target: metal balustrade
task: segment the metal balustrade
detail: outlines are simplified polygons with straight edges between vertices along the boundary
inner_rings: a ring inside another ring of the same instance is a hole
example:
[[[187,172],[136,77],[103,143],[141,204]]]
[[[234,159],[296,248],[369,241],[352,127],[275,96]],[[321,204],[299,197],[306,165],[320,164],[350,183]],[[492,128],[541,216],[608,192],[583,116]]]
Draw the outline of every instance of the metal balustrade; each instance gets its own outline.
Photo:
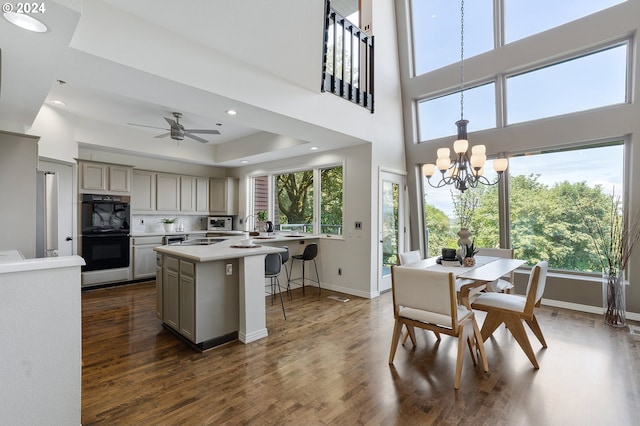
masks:
[[[374,37],[367,34],[338,13],[330,6],[330,0],[325,0],[325,14],[322,84],[321,88],[322,92],[330,92],[374,112]]]

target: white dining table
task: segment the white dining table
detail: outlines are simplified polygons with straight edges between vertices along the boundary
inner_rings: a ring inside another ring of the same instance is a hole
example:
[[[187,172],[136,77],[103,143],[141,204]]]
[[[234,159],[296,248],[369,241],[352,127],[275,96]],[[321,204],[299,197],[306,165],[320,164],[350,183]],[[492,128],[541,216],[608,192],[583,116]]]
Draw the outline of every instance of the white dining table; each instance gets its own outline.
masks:
[[[415,262],[409,263],[403,266],[414,268],[434,270],[453,273],[456,280],[456,289],[460,303],[470,308],[469,298],[474,294],[487,288],[486,284],[496,280],[510,273],[527,262],[525,260],[504,258],[488,256],[475,256],[476,263],[473,267],[441,265],[437,263],[437,257],[432,257]]]

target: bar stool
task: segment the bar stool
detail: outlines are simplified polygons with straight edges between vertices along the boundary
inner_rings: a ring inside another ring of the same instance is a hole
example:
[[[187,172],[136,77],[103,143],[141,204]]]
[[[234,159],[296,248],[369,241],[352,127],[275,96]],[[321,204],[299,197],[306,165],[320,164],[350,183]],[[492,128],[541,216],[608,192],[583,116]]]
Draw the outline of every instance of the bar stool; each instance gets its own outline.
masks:
[[[305,282],[305,266],[306,262],[313,261],[314,266],[316,274],[316,281],[309,277],[309,280],[317,283],[319,288],[319,293],[321,293],[321,287],[315,259],[317,255],[318,249],[318,245],[315,243],[309,243],[305,248],[301,255],[295,255],[291,256],[292,261],[291,264],[291,270],[293,270],[294,261],[298,260],[302,261],[302,276],[297,278],[291,278],[289,279],[287,288],[290,292],[290,283],[293,282],[302,280],[302,284],[303,294],[304,296]]]
[[[283,249],[286,249],[286,252],[282,253],[280,253],[282,258],[282,265],[284,266],[286,275],[287,277],[287,291],[291,301],[292,299],[292,295],[291,290],[289,284],[290,276],[290,272],[286,262],[288,262],[290,257],[289,250],[288,246],[282,246]]]
[[[279,276],[281,272],[282,264],[282,258],[280,253],[273,253],[265,255],[265,278],[270,278],[272,304],[273,306],[275,295],[276,283],[278,288],[278,293],[280,297],[283,314],[285,321],[286,319],[286,314],[283,300],[282,295],[282,289],[279,280]]]

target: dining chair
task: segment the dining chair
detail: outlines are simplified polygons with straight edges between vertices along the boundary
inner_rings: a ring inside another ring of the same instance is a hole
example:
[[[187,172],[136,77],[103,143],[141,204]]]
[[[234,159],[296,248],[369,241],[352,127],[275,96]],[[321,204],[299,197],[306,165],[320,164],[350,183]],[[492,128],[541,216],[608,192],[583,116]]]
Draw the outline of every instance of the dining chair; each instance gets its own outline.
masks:
[[[404,265],[422,260],[421,251],[417,250],[399,253],[398,257],[400,265]],[[402,341],[402,345],[405,344],[408,337],[411,337],[413,345],[416,346],[416,342],[413,337],[415,333],[409,333],[407,325],[407,331],[404,335]],[[440,340],[440,336],[438,332],[434,330],[434,333],[437,339]]]
[[[421,254],[419,250],[412,250],[414,251],[409,251],[401,253],[398,254],[398,258],[400,266],[401,265],[406,265],[406,264],[420,261],[422,258]]]
[[[407,326],[410,334],[414,335],[414,327],[422,328],[449,335],[458,338],[457,357],[454,385],[455,390],[459,388],[464,355],[464,348],[467,344],[474,364],[477,365],[473,345],[477,349],[484,371],[488,373],[488,366],[482,338],[472,310],[458,304],[453,273],[398,266],[392,266],[392,290],[395,321],[388,364],[393,364],[403,325]],[[411,340],[415,343],[415,335]]]
[[[515,273],[511,272],[508,277],[509,278],[505,280],[506,276],[488,284],[487,285],[492,291],[497,292],[501,292],[510,293],[512,288],[514,287],[514,274]],[[486,256],[493,257],[506,258],[513,259],[514,253],[514,249],[490,248],[479,248],[477,254],[479,256]]]
[[[289,283],[290,277],[290,273],[289,269],[287,265],[288,262],[290,257],[289,250],[288,246],[282,246],[282,248],[287,250],[284,252],[280,253],[281,255],[282,264],[284,267],[287,280],[287,292],[290,298],[291,301],[292,299],[292,295]]]
[[[486,340],[500,325],[504,323],[536,369],[540,368],[523,324],[524,320],[545,349],[547,345],[534,312],[535,308],[540,306],[540,302],[545,288],[548,265],[548,261],[541,261],[531,270],[525,296],[513,294],[489,292],[480,294],[471,305],[472,309],[488,312],[481,329],[482,339]]]
[[[277,288],[281,303],[284,318],[286,321],[286,314],[283,300],[282,295],[282,289],[279,280],[279,276],[281,272],[282,266],[282,258],[280,253],[270,253],[265,256],[265,278],[270,278],[270,288],[272,303],[273,305],[274,301],[276,288],[277,285]]]

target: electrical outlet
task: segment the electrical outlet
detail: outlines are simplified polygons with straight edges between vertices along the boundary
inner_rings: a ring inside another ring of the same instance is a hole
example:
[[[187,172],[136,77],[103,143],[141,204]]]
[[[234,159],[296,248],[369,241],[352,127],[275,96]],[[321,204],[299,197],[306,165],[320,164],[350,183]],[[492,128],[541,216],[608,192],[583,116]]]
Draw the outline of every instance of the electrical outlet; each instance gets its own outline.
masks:
[[[338,268],[338,275],[341,276],[342,276],[342,268]]]
[[[232,275],[233,271],[232,264],[226,264],[226,275]]]
[[[144,223],[144,219],[140,219],[140,224],[143,225]]]
[[[358,221],[356,221],[355,224],[355,229],[358,230],[362,230],[362,222]]]

